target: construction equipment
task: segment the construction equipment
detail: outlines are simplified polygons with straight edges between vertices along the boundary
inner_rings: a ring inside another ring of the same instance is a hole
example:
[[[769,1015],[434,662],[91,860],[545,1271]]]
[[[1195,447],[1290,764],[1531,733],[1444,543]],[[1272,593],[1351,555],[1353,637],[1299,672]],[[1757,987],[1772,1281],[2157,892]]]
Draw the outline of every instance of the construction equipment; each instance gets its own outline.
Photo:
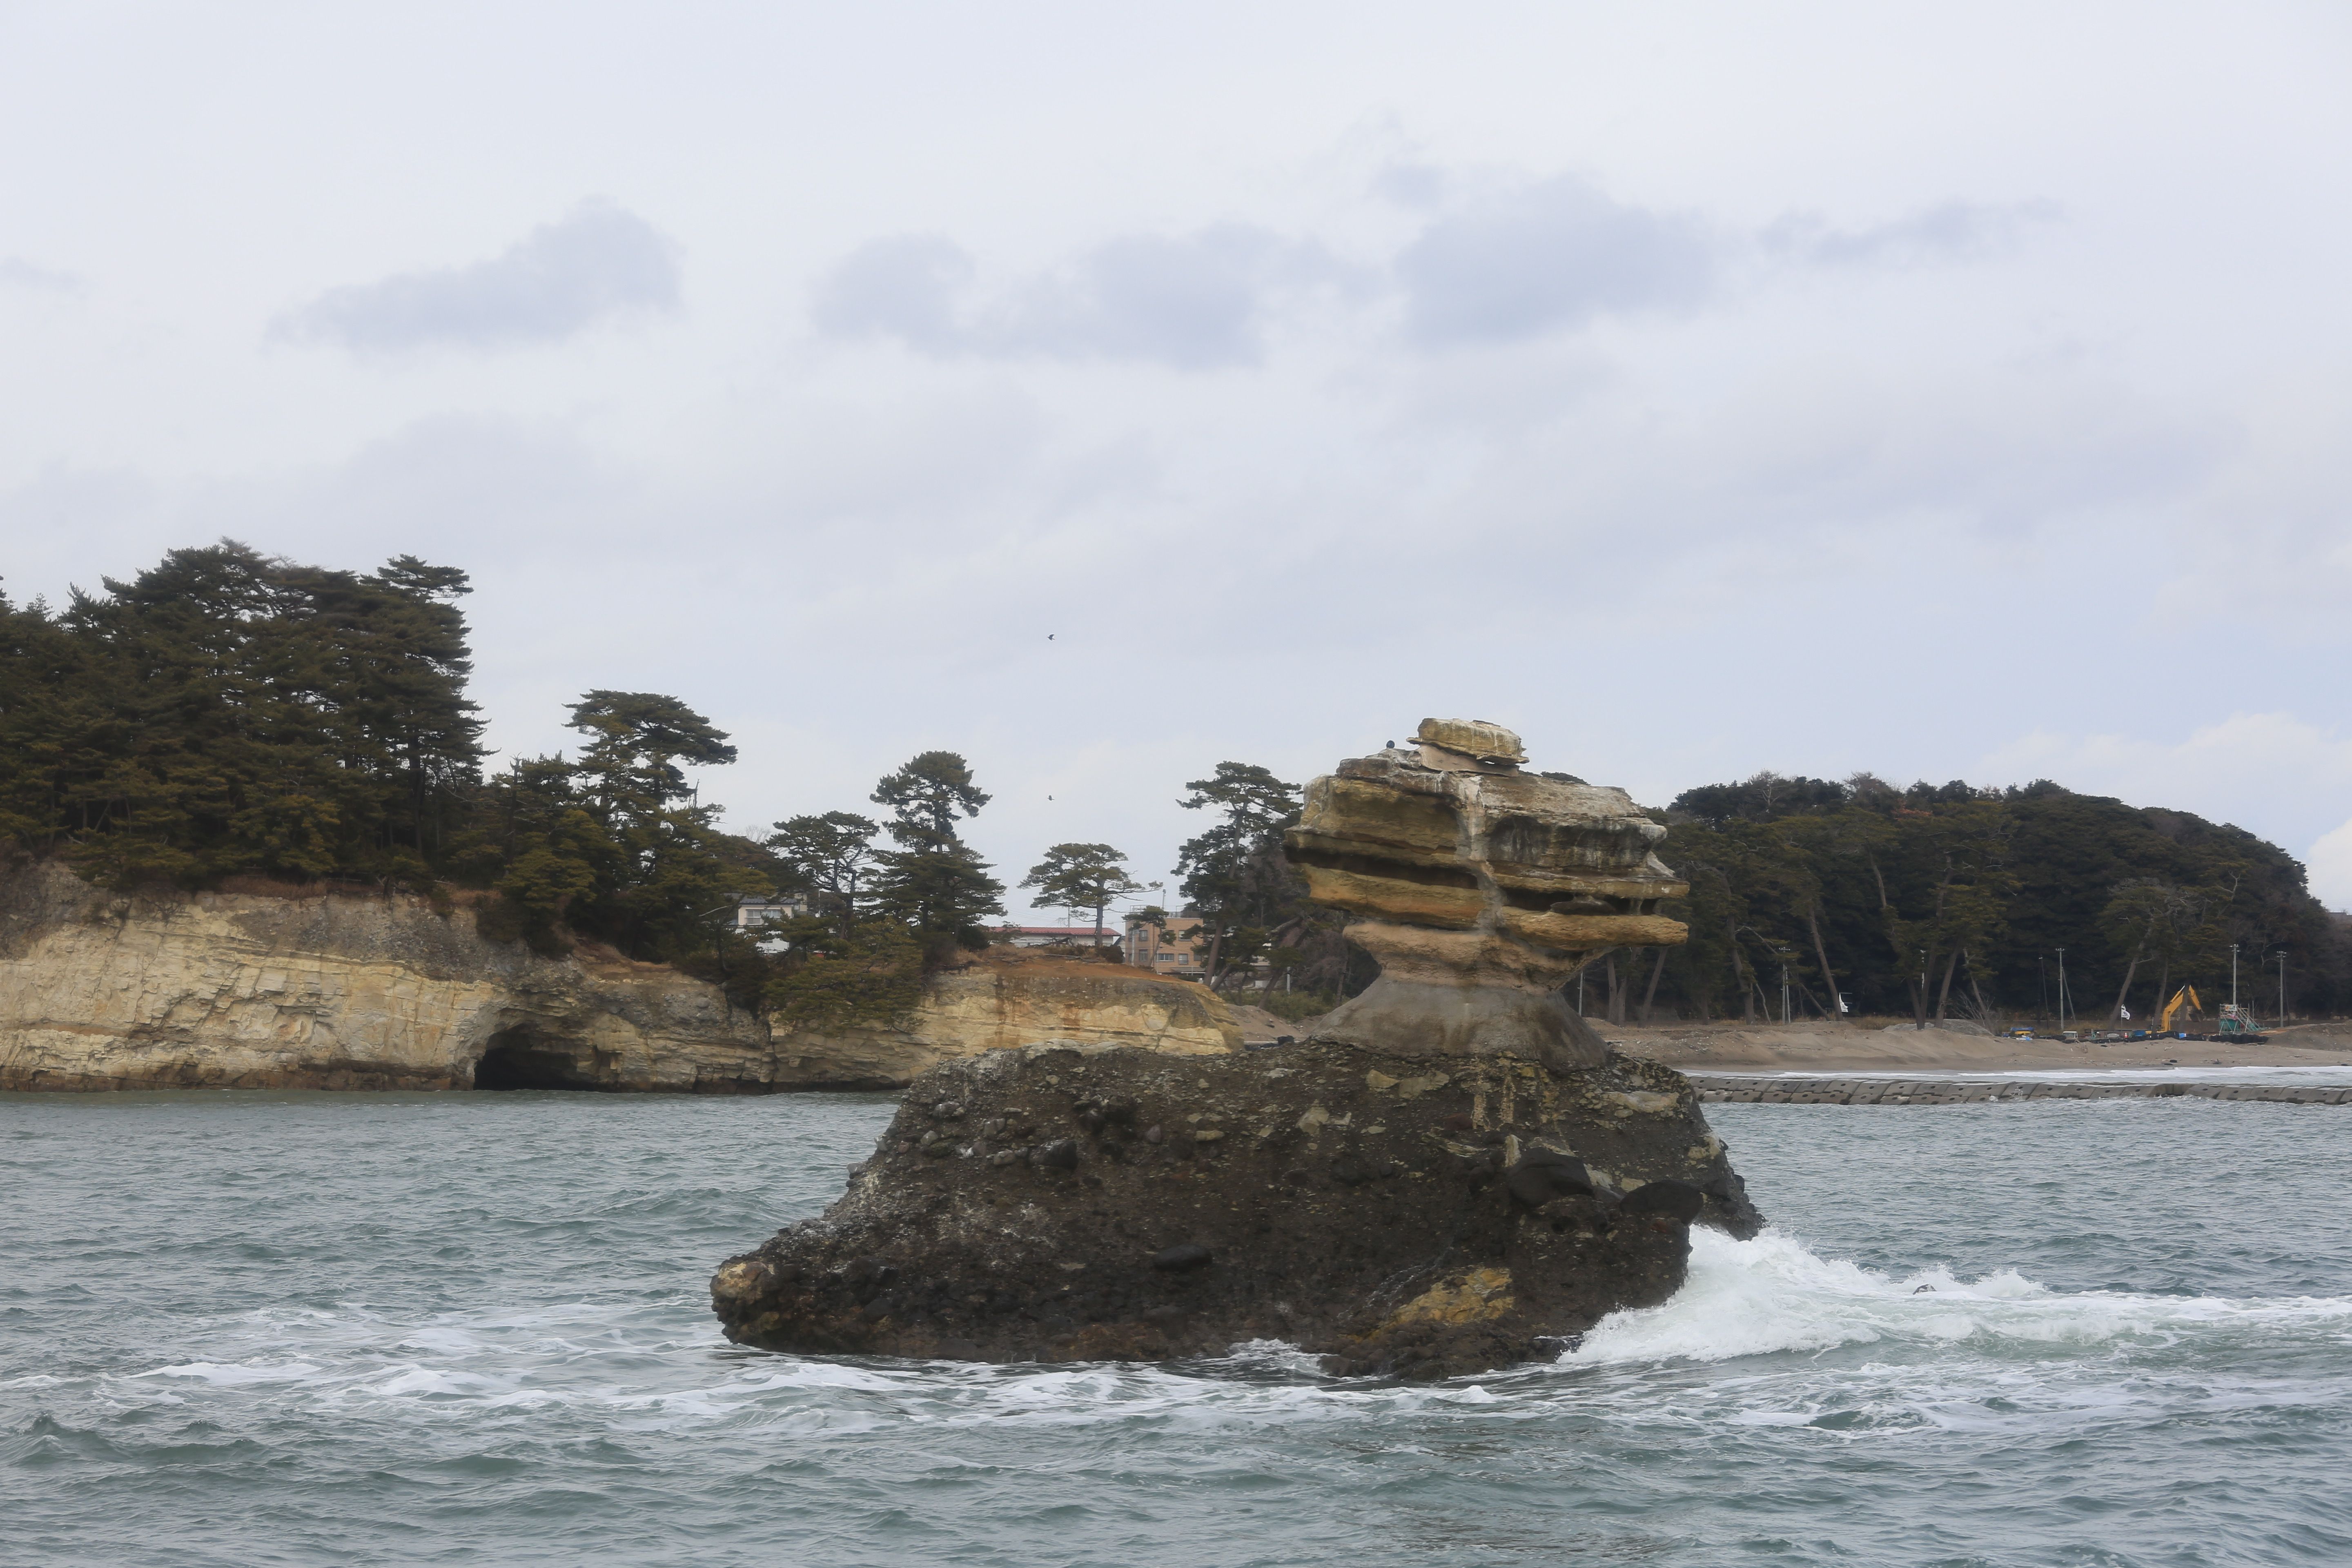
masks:
[[[2261,1031],[2250,1006],[2226,1004],[2221,1006],[2218,1038],[2256,1040],[2261,1038]]]
[[[2202,1014],[2201,1004],[2192,986],[2183,985],[2162,1009],[2157,1033],[2173,1033],[2175,1015],[2185,1006],[2190,1018],[2201,1017]]]

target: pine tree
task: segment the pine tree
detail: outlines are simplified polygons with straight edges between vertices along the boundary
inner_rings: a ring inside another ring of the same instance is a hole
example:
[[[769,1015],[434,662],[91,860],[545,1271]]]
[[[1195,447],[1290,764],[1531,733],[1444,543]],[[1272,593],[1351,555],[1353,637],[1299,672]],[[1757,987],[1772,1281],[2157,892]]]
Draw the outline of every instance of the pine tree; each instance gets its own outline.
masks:
[[[1124,855],[1108,844],[1069,843],[1049,847],[1043,861],[1033,868],[1019,886],[1038,889],[1040,903],[1080,912],[1092,910],[1095,931],[1091,944],[1100,946],[1103,912],[1113,900],[1142,888],[1126,873]]]
[[[871,798],[894,811],[888,831],[900,848],[876,856],[880,868],[872,884],[877,911],[910,926],[924,947],[927,962],[940,962],[956,946],[977,950],[988,944],[987,916],[1003,914],[1003,884],[989,875],[989,868],[955,833],[958,819],[974,817],[991,797],[977,788],[966,761],[957,753],[936,751],[921,753],[879,782]]]

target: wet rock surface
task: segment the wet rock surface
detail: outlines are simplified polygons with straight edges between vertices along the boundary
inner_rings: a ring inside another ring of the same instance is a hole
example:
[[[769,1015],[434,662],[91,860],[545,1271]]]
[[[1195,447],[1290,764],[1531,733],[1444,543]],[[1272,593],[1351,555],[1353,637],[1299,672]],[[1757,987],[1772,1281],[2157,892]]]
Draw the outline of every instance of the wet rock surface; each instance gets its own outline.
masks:
[[[1134,1048],[1031,1047],[940,1064],[916,1080],[880,1145],[834,1207],[720,1267],[712,1281],[714,1307],[730,1340],[779,1350],[1013,1362],[1162,1358],[1223,1352],[1237,1342],[1279,1339],[1324,1356],[1331,1372],[1439,1378],[1548,1355],[1612,1310],[1662,1302],[1683,1282],[1691,1222],[1752,1235],[1760,1221],[1681,1075],[1620,1054],[1570,1070],[1507,1053],[1436,1063],[1330,1041],[1186,1059]]]

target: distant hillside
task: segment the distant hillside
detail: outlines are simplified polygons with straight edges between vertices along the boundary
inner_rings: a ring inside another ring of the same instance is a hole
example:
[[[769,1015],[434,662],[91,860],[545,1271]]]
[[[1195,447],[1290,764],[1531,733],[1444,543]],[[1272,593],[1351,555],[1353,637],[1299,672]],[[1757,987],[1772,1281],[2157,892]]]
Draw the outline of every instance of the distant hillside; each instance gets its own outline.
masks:
[[[2284,953],[2289,1007],[2299,1014],[2338,1014],[2352,1001],[2352,930],[2309,894],[2299,861],[2243,830],[2180,812],[2076,794],[2046,780],[2008,790],[1922,784],[1898,790],[1866,773],[1843,783],[1764,774],[1686,791],[1659,816],[1673,827],[1664,858],[1692,883],[1690,898],[1667,910],[1691,925],[1688,946],[1619,957],[1614,1013],[1636,1016],[1655,976],[1654,1006],[1691,1016],[1779,1016],[1784,972],[1799,1016],[1831,1012],[1842,993],[1855,1014],[2056,1015],[2062,949],[2072,1012],[2095,1023],[2123,1000],[2138,1021],[2181,983],[2194,984],[2210,1007],[2228,998],[2231,944],[2238,945],[2241,994],[2269,1016],[2278,1006],[2278,954]],[[1611,1008],[1606,964],[1596,994],[1588,975],[1587,1010]]]

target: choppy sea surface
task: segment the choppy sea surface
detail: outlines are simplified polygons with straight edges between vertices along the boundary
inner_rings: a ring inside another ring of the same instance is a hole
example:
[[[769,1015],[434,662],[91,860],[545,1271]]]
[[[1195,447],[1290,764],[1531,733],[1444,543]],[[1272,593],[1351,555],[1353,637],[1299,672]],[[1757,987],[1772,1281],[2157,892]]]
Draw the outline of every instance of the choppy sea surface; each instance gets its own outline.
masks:
[[[883,1097],[676,1100],[552,1094],[345,1095],[246,1093],[0,1097],[0,1563],[28,1565],[696,1564],[2156,1564],[2352,1563],[2352,1108],[2162,1100],[1916,1108],[1720,1105],[1708,1110],[1774,1226],[1750,1243],[1698,1232],[1689,1286],[1667,1306],[1610,1319],[1559,1363],[1430,1386],[1328,1380],[1278,1344],[1189,1364],[1008,1368],[749,1353],[722,1342],[703,1287],[715,1263],[831,1200],[890,1114]]]

